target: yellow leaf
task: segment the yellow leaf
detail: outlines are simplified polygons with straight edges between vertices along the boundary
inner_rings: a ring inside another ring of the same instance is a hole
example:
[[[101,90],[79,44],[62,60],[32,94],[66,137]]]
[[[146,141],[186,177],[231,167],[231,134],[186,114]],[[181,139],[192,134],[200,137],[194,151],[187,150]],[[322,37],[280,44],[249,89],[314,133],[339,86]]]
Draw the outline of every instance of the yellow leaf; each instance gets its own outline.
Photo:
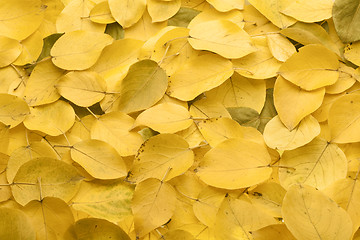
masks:
[[[64,71],[60,69],[53,65],[52,61],[43,61],[45,62],[38,63],[32,71],[27,83],[24,93],[24,97],[29,106],[36,106],[50,103],[54,102],[60,98],[60,94],[56,90],[55,86],[60,77],[63,75]]]
[[[143,125],[147,126],[158,132],[163,133],[174,133],[185,129],[189,127],[193,122],[187,109],[179,105],[172,103],[164,103],[153,106],[153,107],[149,108],[140,114],[136,119],[134,126],[138,126]]]
[[[52,147],[47,143],[43,142],[32,142],[31,144],[27,146],[23,146],[16,149],[11,153],[7,166],[6,176],[9,183],[12,183],[16,174],[21,166],[27,162],[33,159],[41,157],[47,157],[55,159],[58,157],[56,153]]]
[[[147,10],[146,9],[143,15],[138,22],[133,25],[130,27],[125,29],[125,38],[134,39],[145,41],[149,39],[167,26],[167,22],[166,21],[160,22],[152,22],[152,20]]]
[[[339,72],[337,71],[339,67],[339,62],[337,58],[337,55],[325,47],[321,45],[317,44],[312,44],[300,48],[299,52],[294,54],[283,64],[281,66],[279,70],[279,74],[286,79],[291,82],[308,91],[314,90],[322,87],[334,84],[337,80],[339,76]]]
[[[117,72],[120,71],[127,66],[128,68],[132,64],[136,62],[141,48],[143,44],[143,41],[132,39],[121,39],[115,41],[104,48],[99,59],[97,61],[91,68],[90,70],[98,72],[101,75],[106,79],[108,79],[110,74],[115,68]],[[120,79],[116,79],[117,81]]]
[[[234,9],[243,10],[245,1],[243,0],[205,0],[210,4],[217,10],[221,12],[227,12]]]
[[[82,70],[92,67],[98,59],[104,47],[112,43],[113,39],[111,36],[103,33],[99,33],[87,31],[77,30],[79,31],[68,32],[63,35],[56,41],[51,50],[51,54],[53,63],[58,67],[68,70]]]
[[[290,26],[296,22],[296,20],[292,18],[282,14],[281,11],[287,4],[291,0],[270,0],[266,1],[260,0],[249,0],[249,1],[253,7],[254,7],[260,12],[275,25],[280,28],[286,28]]]
[[[150,178],[138,184],[137,183],[132,201],[131,206],[134,217],[135,230],[137,237],[142,237],[146,234],[170,220],[175,210],[176,202],[176,193],[174,189],[170,184],[161,181],[157,179]]]
[[[359,128],[360,129],[360,94],[348,94],[350,95],[345,95],[337,99],[331,106],[329,112],[328,122],[330,129],[332,142],[341,143],[360,142]]]
[[[127,115],[121,112],[110,112],[99,117],[91,128],[91,135],[92,139],[96,139],[101,140],[106,142],[115,148],[121,156],[135,155],[135,154],[142,143],[142,138],[139,133],[129,131],[132,127],[135,121],[134,119]]]
[[[195,239],[193,235],[187,231],[179,229],[174,229],[176,230],[171,230],[167,232],[162,236],[164,239],[181,240],[193,240]]]
[[[334,1],[330,0],[298,0],[296,1],[288,1],[285,5],[281,11],[281,13],[285,14],[298,20],[304,22],[318,22],[332,17],[332,8]]]
[[[75,239],[75,232],[71,228],[74,223],[74,218],[70,208],[65,202],[60,199],[51,197],[46,197],[40,201],[32,201],[25,206],[23,210],[27,216],[31,219],[32,224],[36,234],[37,240],[58,239],[67,239],[71,240]]]
[[[80,182],[82,178],[74,167],[59,160],[45,157],[41,157],[28,161],[20,167],[14,179],[14,183],[11,187],[14,198],[17,202],[23,206],[33,200],[41,200],[45,197],[56,197],[68,202],[76,193],[78,191]]]
[[[229,139],[222,142],[205,154],[205,155],[199,166],[197,174],[201,180],[211,186],[228,189],[235,189],[247,187],[263,182],[269,178],[272,170],[269,166],[270,162],[270,157],[265,147],[259,144],[243,139]]]
[[[266,143],[270,148],[282,150],[290,150],[295,149],[304,145],[308,143],[320,134],[320,126],[317,120],[313,116],[309,115],[300,121],[300,122],[294,129],[290,130],[285,126],[283,124],[278,116],[276,116],[266,124],[264,132],[264,139]]]
[[[205,141],[205,140],[202,135],[197,126],[194,122],[190,127],[177,133],[177,135],[178,135],[184,138],[188,143],[190,148],[192,148],[198,146],[201,142]]]
[[[31,219],[27,217],[25,213],[20,210],[12,208],[0,207],[0,239],[8,239],[35,240],[36,236],[35,232],[31,223]]]
[[[231,21],[238,25],[241,28],[243,28],[245,23],[244,24],[244,19],[243,14],[241,11],[237,10],[233,10],[226,12],[220,12],[212,8],[211,8],[199,13],[197,16],[192,19],[188,26],[189,30],[190,29],[195,25],[205,22],[210,21],[222,19]]]
[[[213,227],[216,221],[217,214],[220,207],[224,199],[226,194],[225,190],[218,189],[208,186],[207,186],[200,192],[196,199],[196,203],[195,201],[193,205],[193,210],[195,215],[201,222],[207,226],[212,227]]]
[[[284,220],[286,225],[295,238],[300,240],[311,239],[333,239],[335,240],[350,239],[352,232],[352,224],[350,216],[332,200],[326,196],[320,191],[312,187],[299,185],[293,185],[287,192],[284,198],[282,210]]]
[[[226,58],[240,58],[249,54],[257,50],[253,45],[250,36],[242,29],[236,24],[228,20],[214,20],[201,23],[195,25],[191,27],[189,33],[190,37],[188,40],[192,47],[198,50],[208,50],[216,53]]]
[[[127,28],[135,24],[142,16],[145,10],[146,6],[146,1],[144,0],[130,1],[126,1],[108,0],[109,6],[112,14],[115,19],[123,28]]]
[[[260,208],[266,212],[271,216],[280,218],[282,217],[281,210],[282,203],[284,195],[285,195],[286,191],[281,185],[275,182],[268,181],[260,185],[253,189],[249,192],[249,197],[254,206],[256,206]]]
[[[266,36],[267,38],[267,43],[270,51],[273,56],[279,61],[284,62],[295,53],[296,53],[296,49],[292,43],[285,37],[280,34],[270,34]]]
[[[167,20],[173,16],[179,11],[181,4],[181,0],[164,1],[154,0],[147,0],[147,9],[152,19],[152,22],[162,22]]]
[[[1,153],[0,154],[0,185],[1,183],[0,192],[0,202],[3,202],[9,200],[12,196],[10,185],[8,185],[9,183],[7,180],[7,175],[6,177],[7,172],[6,170],[9,157],[8,155]]]
[[[119,90],[119,96],[115,99],[116,108],[120,111],[127,113],[129,113],[147,109],[152,106],[161,99],[165,92],[168,84],[167,77],[165,71],[161,68],[158,65],[155,61],[149,60],[141,60],[141,61],[134,63],[129,69],[128,73],[124,79],[119,83],[119,87],[115,87]]]
[[[60,95],[74,103],[79,106],[83,107],[87,107],[91,106],[100,101],[104,98],[106,91],[106,83],[104,79],[97,73],[92,71],[88,71],[76,72],[73,71],[66,74],[59,79],[55,86],[58,91]]]
[[[258,240],[266,240],[270,239],[283,240],[296,240],[289,230],[287,228],[285,224],[277,224],[275,225],[270,225],[266,227],[260,229],[256,231],[252,232],[255,239]]]
[[[323,27],[318,24],[314,23],[308,23],[298,22],[293,25],[280,31],[281,34],[298,42],[304,45],[313,44],[322,44],[322,45],[335,53],[340,56],[339,46],[336,44],[329,34]]]
[[[255,80],[244,77],[237,73],[234,73],[231,77],[218,87],[213,89],[206,93],[207,98],[221,103],[227,108],[236,107],[246,107],[251,108],[255,110],[260,113],[263,107],[265,102],[266,92],[266,86],[265,81],[261,80]]]
[[[43,45],[43,38],[42,34],[38,31],[35,31],[34,33],[22,41],[21,40],[22,47],[22,51],[19,57],[15,60],[13,64],[16,65],[20,65],[31,64],[35,63],[42,51]]]
[[[192,117],[197,118],[203,119],[204,117],[205,119],[212,118],[219,118],[224,117],[231,118],[231,116],[227,110],[224,105],[216,101],[212,101],[212,100],[207,98],[203,98],[203,99],[197,101],[192,104],[191,103],[190,109],[189,111]]]
[[[197,125],[201,133],[207,142],[213,147],[217,146],[220,143],[226,140],[231,138],[235,138],[246,139],[260,144],[264,144],[262,137],[260,133],[256,134],[256,129],[249,127],[244,127],[239,124],[235,121],[226,117],[221,118],[214,118],[207,120],[200,121]]]
[[[110,239],[123,240],[130,240],[129,236],[118,226],[115,224],[102,219],[90,218],[79,219],[75,224],[74,229],[76,233],[77,237],[76,239],[81,240],[91,239],[102,240]]]
[[[72,207],[75,209],[86,213],[93,217],[101,218],[113,222],[117,222],[130,215],[131,213],[130,203],[134,192],[133,187],[120,180],[107,182],[96,180],[95,181],[87,182],[83,181],[80,186],[79,192],[76,195],[72,200]]]
[[[215,226],[215,232],[217,239],[222,239],[237,240],[241,239],[252,240],[253,238],[250,232],[272,224],[275,224],[276,222],[273,217],[263,212],[248,201],[244,199],[238,199],[230,197],[226,197],[221,205],[216,219]]]
[[[109,5],[107,1],[103,1],[94,6],[91,10],[89,14],[90,20],[96,23],[104,24],[108,24],[116,22],[115,21],[115,20],[112,16],[110,10]]]
[[[321,88],[313,91],[306,91],[291,83],[279,76],[275,82],[274,91],[274,104],[277,111],[280,119],[282,122],[290,131],[294,129],[302,119],[316,110],[321,104],[325,93],[325,89]]]
[[[21,53],[22,49],[22,45],[17,40],[9,38],[4,36],[0,36],[0,66],[1,68],[11,64],[12,63],[16,60]]]
[[[214,54],[209,53],[199,56],[190,58],[187,62],[172,75],[169,78],[169,84],[167,92],[170,96],[177,98],[181,100],[186,101],[193,100],[197,96],[203,92],[214,88],[220,85],[224,82],[233,74],[232,63],[227,59],[225,59]]]
[[[27,129],[32,130],[37,130],[52,136],[57,136],[64,133],[71,128],[74,123],[75,119],[75,114],[74,110],[70,104],[61,100],[59,100],[53,103],[30,108],[30,115],[24,120],[24,124]]]
[[[76,143],[71,149],[71,157],[74,161],[78,163],[91,175],[96,178],[101,179],[114,179],[123,177],[127,175],[127,168],[122,158],[112,146],[105,142],[99,140],[89,139]]]
[[[25,101],[18,97],[13,95],[7,94],[0,94],[0,122],[4,123],[5,125],[9,125],[10,128],[14,127],[23,122],[26,117],[26,116],[30,114],[29,108]]]
[[[339,77],[337,81],[333,84],[328,86],[326,86],[326,93],[329,94],[337,94],[341,93],[345,91],[354,85],[357,80],[359,81],[360,80],[360,76],[358,71],[340,62],[339,69]]]
[[[244,76],[250,78],[259,79],[263,79],[272,77],[276,76],[279,69],[282,63],[275,58],[274,58],[272,54],[269,49],[266,37],[253,37],[254,46],[258,49],[257,51],[239,59],[232,60],[234,67],[235,71]]]
[[[344,92],[340,94],[325,94],[323,101],[320,107],[314,112],[312,114],[318,121],[319,122],[323,122],[328,120],[329,110],[333,103],[339,98],[344,95],[346,94]]]
[[[338,180],[346,177],[347,169],[347,160],[345,155],[341,149],[334,143],[329,143],[325,140],[320,138],[315,138],[313,141],[303,146],[293,150],[285,151],[281,157],[280,162],[281,167],[279,170],[279,177],[281,185],[287,190],[292,184],[306,184],[317,188],[318,189],[323,189]]]
[[[181,66],[187,62],[189,58],[198,56],[199,52],[193,49],[187,40],[189,32],[189,29],[180,27],[176,27],[178,28],[171,29],[160,36],[159,39],[153,39],[157,41],[154,43],[153,50],[151,55],[151,59],[158,62],[161,67],[165,70],[167,75],[170,76],[174,74]]]
[[[360,187],[357,179],[347,178],[338,181],[328,187],[323,191],[327,195],[344,209],[345,209],[350,216],[354,225],[353,226],[353,231],[357,230],[360,225],[360,210],[359,212],[360,203],[359,199],[360,195]]]
[[[181,137],[175,134],[160,134],[152,137],[143,144],[139,149],[127,179],[132,182],[138,183],[149,178],[155,178],[161,180],[169,180],[187,171],[192,165],[194,161],[194,155],[187,142]]]
[[[65,7],[61,0],[42,0],[43,5],[47,6],[45,10],[44,17],[44,18],[41,24],[38,29],[37,29],[43,37],[44,38],[57,33],[56,25],[56,21],[59,15],[64,8]]]
[[[0,0],[0,35],[4,36],[18,40],[22,40],[26,38],[32,34],[40,25],[44,17],[44,11],[47,7],[43,5],[41,0],[12,0],[14,1]]]
[[[23,84],[23,82],[26,78],[19,77],[19,75],[17,71],[19,69],[15,66],[16,67],[10,66],[6,66],[8,67],[0,68],[0,83],[1,81],[0,88],[0,93],[8,93],[12,92],[14,88]]]
[[[60,13],[56,20],[56,26],[57,32],[69,32],[78,30],[82,30],[101,33],[104,32],[106,25],[104,24],[100,24],[92,22],[89,16],[91,10],[95,5],[94,1],[86,0],[71,0]]]
[[[359,56],[360,52],[360,42],[358,41],[356,42],[347,44],[344,49],[344,55],[345,59],[346,59],[351,62],[358,66],[360,66],[360,60]]]
[[[9,130],[9,126],[6,125],[0,122],[0,153],[8,154],[9,142],[9,136],[10,138]],[[1,169],[0,172],[1,174]]]

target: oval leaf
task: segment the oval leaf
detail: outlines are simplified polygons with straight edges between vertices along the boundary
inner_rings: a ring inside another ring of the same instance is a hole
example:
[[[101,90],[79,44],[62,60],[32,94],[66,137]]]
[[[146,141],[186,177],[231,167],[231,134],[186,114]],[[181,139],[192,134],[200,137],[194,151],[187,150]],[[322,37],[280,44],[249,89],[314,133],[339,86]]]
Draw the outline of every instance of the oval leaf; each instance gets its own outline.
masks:
[[[293,235],[298,239],[333,239],[335,240],[350,239],[352,232],[352,223],[349,215],[333,201],[318,190],[310,186],[294,185],[287,191],[283,201],[282,211],[285,224]]]
[[[149,178],[155,178],[161,180],[169,180],[181,174],[182,174],[192,166],[194,159],[194,154],[189,148],[189,144],[180,136],[173,134],[160,134],[150,138],[139,149],[129,175],[128,180],[133,181],[137,183]]]
[[[253,45],[250,36],[242,29],[236,24],[230,21],[226,20],[215,20],[213,21],[209,21],[197,24],[190,28],[190,32],[189,33],[190,37],[188,40],[191,45],[194,49],[201,50],[206,50],[214,52],[226,58],[240,58],[245,56],[257,50]]]
[[[73,126],[75,119],[75,114],[74,110],[71,105],[64,101],[60,100],[50,104],[30,108],[30,114],[24,121],[25,127],[31,130],[37,130],[52,136],[57,136],[63,134],[67,131]]]
[[[328,122],[330,130],[332,142],[341,143],[360,142],[360,94],[350,94],[341,97],[334,102],[331,106],[329,112]]]
[[[74,167],[61,161],[55,159],[43,157],[41,158],[34,159],[22,165],[19,169],[14,179],[14,183],[11,187],[14,198],[19,204],[24,205],[33,200],[41,200],[45,197],[57,197],[67,202],[75,195],[78,190],[80,182],[82,178]]]
[[[0,121],[11,128],[12,128],[23,122],[26,117],[26,116],[30,114],[30,111],[28,106],[25,101],[18,97],[13,95],[8,94],[0,93]]]
[[[61,36],[55,43],[52,48],[50,53],[52,57],[52,61],[57,67],[68,70],[82,70],[92,67],[98,59],[104,47],[112,43],[113,39],[112,37],[106,34],[80,30],[76,31],[68,32]]]
[[[279,169],[279,177],[281,185],[287,190],[292,184],[297,184],[297,183],[310,185],[319,189],[323,189],[339,179],[345,178],[347,171],[347,160],[345,155],[341,149],[335,144],[329,143],[325,140],[316,137],[314,140],[302,147],[292,150],[284,152],[280,160],[280,165],[284,167]]]
[[[135,122],[135,126],[145,125],[161,133],[173,133],[189,128],[193,121],[190,117],[190,115],[187,109],[177,104],[171,103],[162,103],[146,110],[140,114],[137,118]]]
[[[316,44],[312,44],[300,48],[298,53],[293,54],[286,62],[282,64],[279,70],[279,74],[286,79],[296,85],[308,91],[314,90],[322,87],[334,84],[337,80],[339,76],[339,72],[337,71],[339,67],[339,62],[336,54],[325,47],[321,45]]]
[[[106,91],[106,82],[98,73],[90,71],[85,71],[81,72],[70,72],[60,78],[56,85],[56,87],[60,95],[74,103],[79,106],[84,107],[88,107],[100,101],[104,98]]]
[[[205,155],[199,166],[197,174],[201,180],[211,186],[228,189],[235,189],[248,187],[263,182],[269,178],[272,170],[269,166],[270,162],[270,156],[265,147],[259,144],[243,139],[230,139],[222,142],[205,154]]]
[[[71,149],[71,157],[74,161],[78,163],[91,175],[96,178],[101,179],[114,179],[123,177],[127,175],[127,168],[122,158],[113,147],[105,142],[99,140],[89,139],[76,143]]]
[[[138,184],[136,187],[133,199],[132,200],[132,211],[134,215],[134,219],[135,231],[138,237],[141,237],[170,220],[175,210],[176,204],[176,193],[174,189],[170,184],[161,181],[157,179],[150,178]]]

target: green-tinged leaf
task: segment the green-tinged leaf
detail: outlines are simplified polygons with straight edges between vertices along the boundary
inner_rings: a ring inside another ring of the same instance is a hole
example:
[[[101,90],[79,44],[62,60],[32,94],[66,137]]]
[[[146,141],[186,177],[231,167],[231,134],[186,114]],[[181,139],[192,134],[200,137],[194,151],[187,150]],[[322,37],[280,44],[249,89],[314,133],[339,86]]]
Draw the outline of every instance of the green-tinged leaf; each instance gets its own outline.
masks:
[[[31,160],[22,165],[19,169],[14,179],[14,183],[11,187],[14,198],[19,204],[24,205],[33,200],[41,200],[45,197],[56,197],[68,202],[76,193],[78,191],[80,182],[82,178],[74,167],[61,161],[50,158],[43,157]]]
[[[50,56],[50,53],[51,49],[56,41],[64,34],[62,33],[57,33],[50,35],[43,39],[43,46],[42,51],[40,55],[37,60],[38,61],[39,61],[45,58]]]
[[[255,110],[251,108],[245,107],[234,107],[232,108],[227,108],[227,109],[230,114],[232,119],[238,122],[239,124],[243,126],[247,126],[251,127],[258,128],[260,124],[260,117],[259,113]]]
[[[0,208],[0,239],[8,239],[35,240],[36,236],[35,232],[31,223],[31,219],[26,216],[23,212],[17,209],[9,208]]]
[[[74,228],[78,240],[106,240],[110,239],[123,240],[130,240],[130,237],[120,227],[115,224],[110,222],[103,219],[91,218],[84,218],[86,219],[81,219],[76,222]]]
[[[359,10],[360,6],[360,0],[335,0],[332,11],[335,28],[338,35],[342,41],[346,43],[349,42],[354,42],[360,40],[360,27],[358,23],[360,20],[360,14]]]
[[[111,36],[115,40],[123,39],[124,37],[124,31],[120,24],[119,25],[116,21],[115,23],[107,24],[105,31],[105,33]]]
[[[64,239],[75,240],[75,233],[72,227],[74,223],[74,217],[70,208],[64,201],[58,198],[49,197],[45,197],[41,202],[36,200],[32,201],[25,206],[23,210],[29,218],[30,218],[38,240],[57,239]]]
[[[144,60],[137,62],[131,66],[127,75],[121,82],[120,85],[119,97],[117,103],[117,110],[127,113],[135,112],[149,108],[162,98],[166,90],[168,82],[166,74],[164,70],[158,66],[157,62],[150,60]]]
[[[199,11],[194,9],[185,7],[181,7],[177,13],[172,17],[168,20],[168,25],[170,26],[187,27],[191,20],[200,13]]]
[[[131,200],[133,196],[133,187],[126,183],[121,180],[111,181],[104,181],[96,180],[89,182],[82,182],[79,190],[75,197],[72,200],[72,207],[77,210],[83,211],[93,217],[105,219],[112,222],[117,222],[130,215],[131,215]]]

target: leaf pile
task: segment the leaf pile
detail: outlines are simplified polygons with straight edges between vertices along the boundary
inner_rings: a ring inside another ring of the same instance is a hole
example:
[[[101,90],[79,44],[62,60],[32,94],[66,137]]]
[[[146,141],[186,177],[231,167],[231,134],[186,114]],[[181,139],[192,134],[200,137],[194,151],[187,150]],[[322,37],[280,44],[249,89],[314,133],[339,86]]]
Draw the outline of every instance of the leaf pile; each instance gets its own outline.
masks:
[[[266,0],[156,0],[120,1],[116,0],[0,0],[0,239],[123,239],[195,239],[199,240],[222,239],[301,239],[360,239],[360,186],[358,182],[360,167],[360,19],[359,0]]]

